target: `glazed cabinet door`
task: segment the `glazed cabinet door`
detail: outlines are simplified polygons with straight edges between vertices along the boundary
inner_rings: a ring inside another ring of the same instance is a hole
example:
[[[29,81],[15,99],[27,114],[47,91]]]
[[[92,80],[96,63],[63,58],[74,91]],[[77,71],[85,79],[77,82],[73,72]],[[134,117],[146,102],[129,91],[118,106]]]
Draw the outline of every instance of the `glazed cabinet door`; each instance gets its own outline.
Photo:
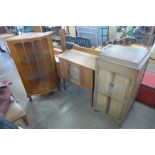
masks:
[[[27,95],[30,99],[31,102],[31,95],[46,95],[50,93],[53,89],[57,88],[58,82],[56,70],[55,63],[54,55],[53,55],[49,53],[53,53],[53,47],[51,46],[50,39],[50,34],[46,33],[24,33],[24,34],[13,37],[8,40],[7,41],[9,47],[15,63],[25,88]]]

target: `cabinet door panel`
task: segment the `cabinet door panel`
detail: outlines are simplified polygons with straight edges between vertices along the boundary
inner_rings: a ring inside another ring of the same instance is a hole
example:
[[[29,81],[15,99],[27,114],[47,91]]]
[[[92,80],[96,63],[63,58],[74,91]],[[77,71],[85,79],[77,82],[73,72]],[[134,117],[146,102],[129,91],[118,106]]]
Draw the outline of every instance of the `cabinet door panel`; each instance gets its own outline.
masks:
[[[79,84],[80,84],[80,67],[76,65],[72,64],[69,64],[69,79],[73,82]]]
[[[89,90],[93,90],[93,70],[87,68],[81,67],[81,71],[80,76],[81,80],[79,81],[81,81],[81,85]]]
[[[109,106],[108,113],[112,118],[119,121],[120,119],[123,108],[123,103],[119,101],[112,99],[111,98]]]
[[[107,96],[97,93],[96,96],[96,109],[100,110],[101,111],[105,112],[107,108],[108,98]]]
[[[113,86],[111,90],[111,97],[112,97],[121,101],[125,100],[126,96],[130,94],[127,94],[130,92],[129,89],[130,91],[131,79],[128,78],[118,74],[114,74],[114,77]]]
[[[97,92],[102,93],[108,95],[109,95],[110,88],[110,84],[112,81],[113,73],[110,71],[103,69],[101,70],[100,68],[97,74],[97,80],[96,78],[97,86]]]

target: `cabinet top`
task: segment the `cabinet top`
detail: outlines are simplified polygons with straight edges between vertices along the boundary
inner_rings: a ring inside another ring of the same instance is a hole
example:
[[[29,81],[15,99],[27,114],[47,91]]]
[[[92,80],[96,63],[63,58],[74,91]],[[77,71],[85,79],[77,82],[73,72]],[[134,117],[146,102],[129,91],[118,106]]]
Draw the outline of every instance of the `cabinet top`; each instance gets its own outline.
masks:
[[[44,37],[51,34],[53,32],[44,32],[46,33],[42,32],[32,32],[28,33],[24,33],[13,37],[7,39],[7,41],[13,41],[26,40],[39,38]]]
[[[74,63],[80,66],[82,66],[88,68],[92,70],[95,70],[95,65],[96,55],[91,54],[83,52],[76,50],[73,49],[66,51],[61,54],[58,54],[56,57],[63,59],[72,63]]]
[[[12,37],[16,35],[13,33],[3,33],[5,34],[0,34],[0,36],[2,39]]]
[[[141,67],[141,64],[149,58],[150,53],[147,49],[141,48],[136,48],[124,46],[118,45],[111,45],[106,48],[100,53],[98,57],[99,59],[103,59],[111,61],[115,63],[120,63],[118,64],[126,65],[130,67],[137,68]]]

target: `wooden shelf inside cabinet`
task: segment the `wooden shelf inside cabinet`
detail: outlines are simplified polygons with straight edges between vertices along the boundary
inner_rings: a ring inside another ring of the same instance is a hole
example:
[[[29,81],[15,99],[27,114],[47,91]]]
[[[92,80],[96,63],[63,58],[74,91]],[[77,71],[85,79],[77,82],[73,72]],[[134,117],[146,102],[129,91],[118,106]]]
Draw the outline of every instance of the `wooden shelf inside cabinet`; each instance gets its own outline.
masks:
[[[58,78],[56,70],[56,66],[54,56],[54,52],[53,47],[51,43],[51,33],[27,33],[25,34],[16,36],[11,38],[7,40],[8,45],[21,78],[25,88],[27,95],[31,98],[32,95],[37,95],[46,94],[53,90],[53,89],[57,88],[58,84]]]

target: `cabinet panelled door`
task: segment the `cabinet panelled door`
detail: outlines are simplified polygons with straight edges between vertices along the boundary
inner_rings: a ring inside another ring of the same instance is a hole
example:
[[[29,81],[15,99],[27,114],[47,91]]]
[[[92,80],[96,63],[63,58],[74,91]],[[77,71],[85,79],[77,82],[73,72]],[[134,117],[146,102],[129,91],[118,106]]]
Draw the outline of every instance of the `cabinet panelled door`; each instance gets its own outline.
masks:
[[[96,105],[96,109],[107,112],[111,115],[115,115],[114,117],[118,119],[119,121],[119,114],[121,114],[120,111],[123,107],[124,103],[127,99],[128,96],[131,91],[132,83],[132,79],[116,73],[102,68],[102,70],[99,70],[99,71],[96,75],[98,82],[96,86],[97,94],[97,96],[96,101],[97,99]],[[119,103],[122,102],[122,104]]]
[[[147,50],[143,49],[137,49],[129,47],[114,45],[112,45],[104,50],[103,53],[100,54],[96,60],[95,79],[94,102],[93,107],[98,110],[106,113],[116,120],[116,121],[121,123],[123,121],[129,110],[132,106],[142,79],[144,73],[146,68],[148,59],[149,57],[149,53]]]

